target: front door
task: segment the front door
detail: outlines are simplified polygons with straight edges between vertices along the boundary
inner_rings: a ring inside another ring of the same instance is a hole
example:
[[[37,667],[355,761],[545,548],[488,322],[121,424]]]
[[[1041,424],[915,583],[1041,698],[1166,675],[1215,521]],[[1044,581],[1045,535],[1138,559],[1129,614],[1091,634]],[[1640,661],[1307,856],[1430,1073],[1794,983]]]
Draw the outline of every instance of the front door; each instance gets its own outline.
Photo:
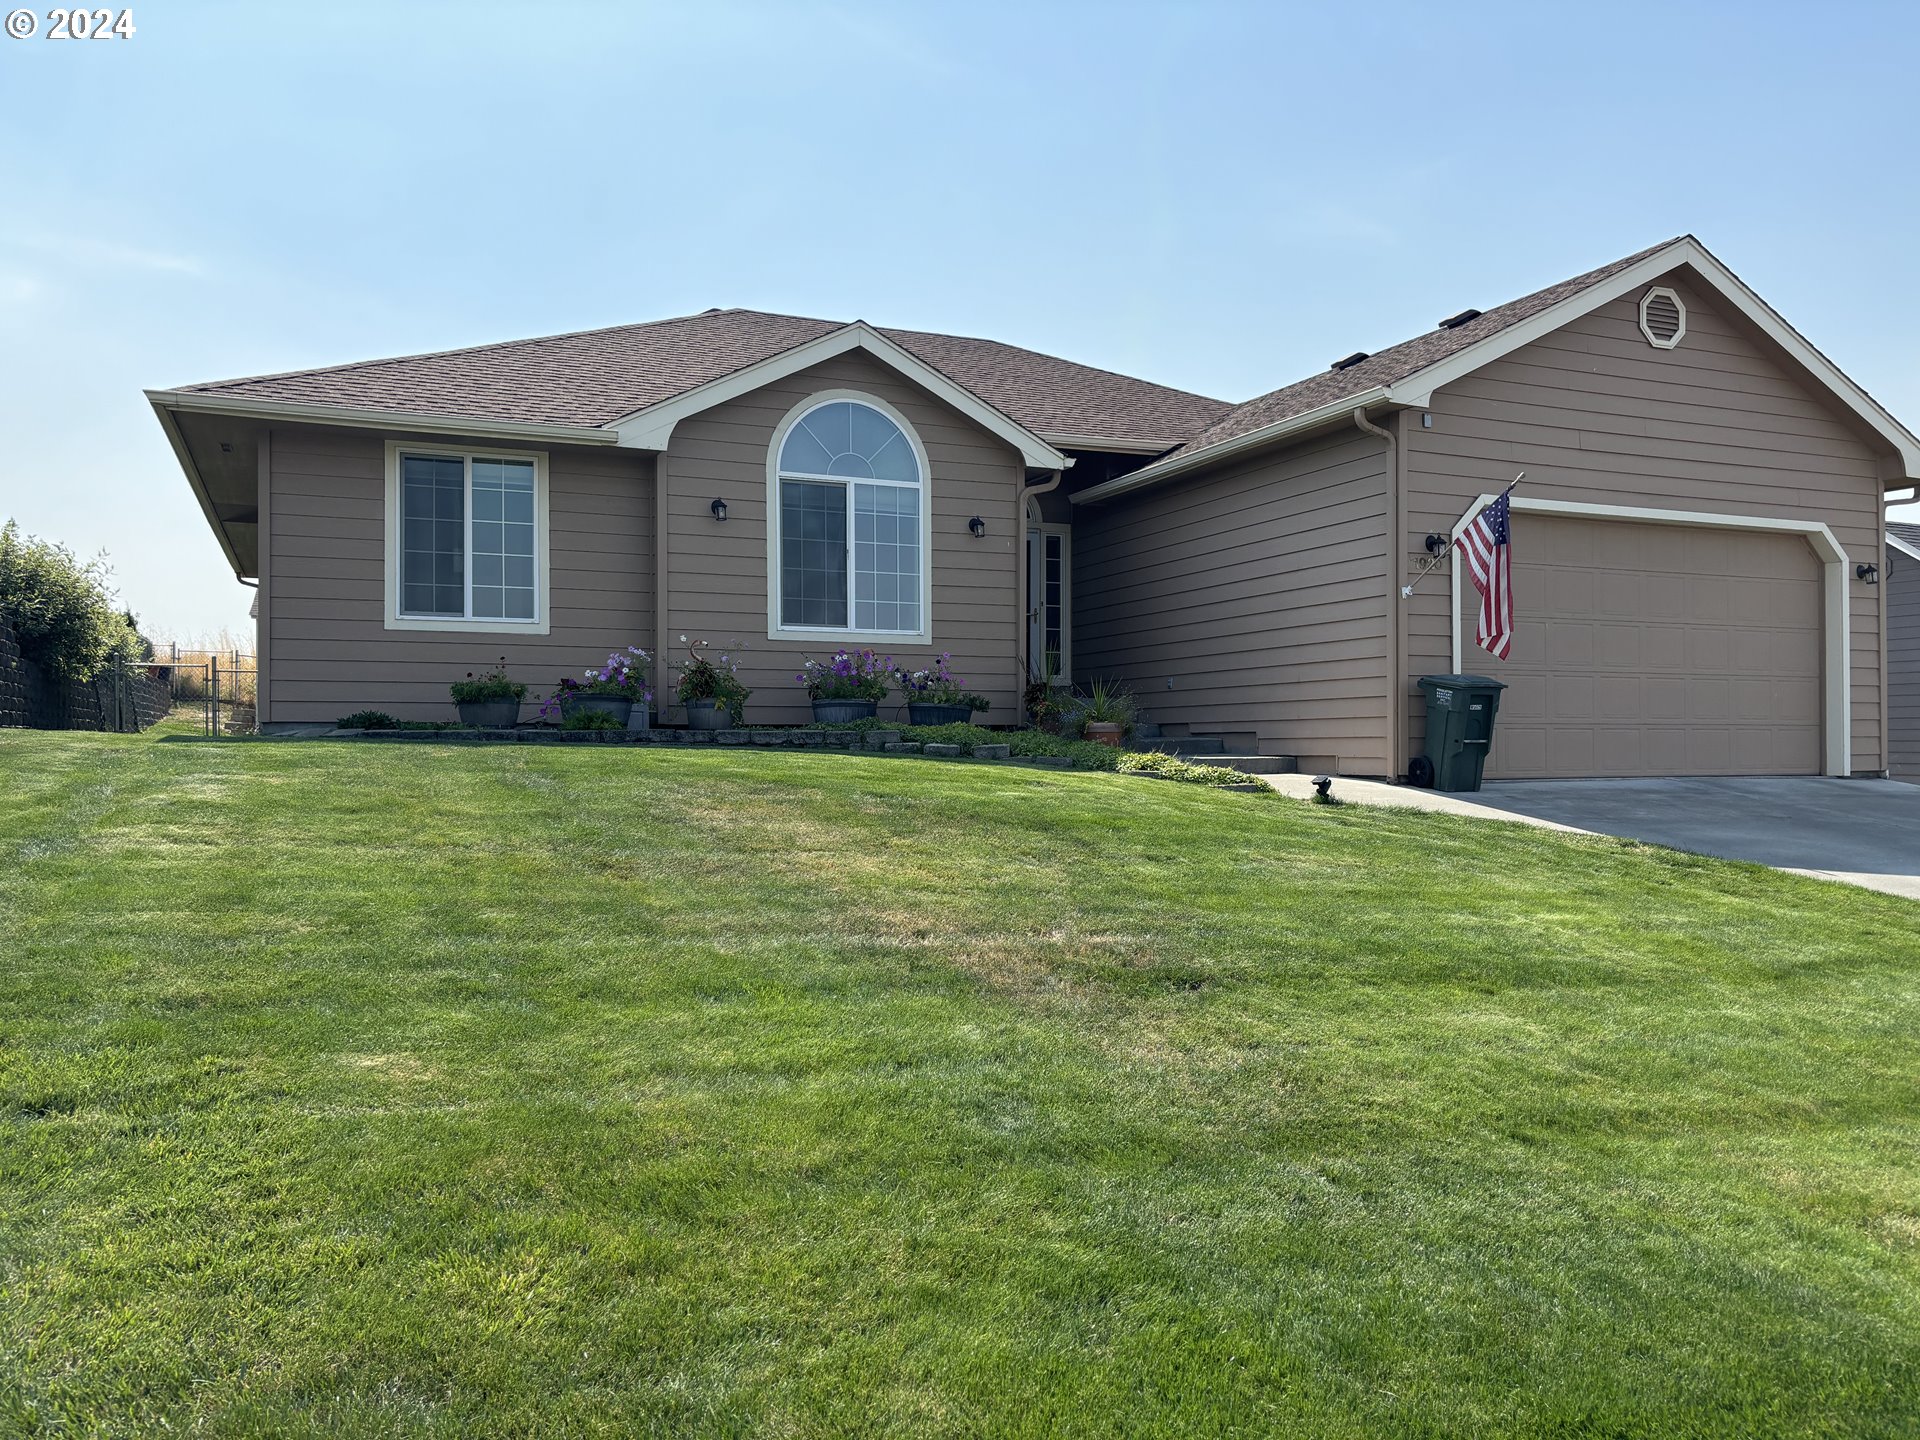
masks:
[[[1027,530],[1029,624],[1028,655],[1033,678],[1067,682],[1071,679],[1070,628],[1070,527],[1063,525],[1040,525]]]

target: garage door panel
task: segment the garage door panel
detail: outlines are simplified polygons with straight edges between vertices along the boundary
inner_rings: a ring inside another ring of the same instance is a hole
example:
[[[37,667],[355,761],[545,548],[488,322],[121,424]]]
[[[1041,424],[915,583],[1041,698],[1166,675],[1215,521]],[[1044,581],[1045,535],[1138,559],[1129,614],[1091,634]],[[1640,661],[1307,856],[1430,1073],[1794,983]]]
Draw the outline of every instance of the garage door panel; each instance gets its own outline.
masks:
[[[1545,516],[1519,511],[1514,516],[1515,646],[1510,661],[1501,662],[1472,646],[1471,588],[1463,607],[1469,665],[1508,682],[1488,773],[1497,777],[1621,775],[1819,773],[1822,702],[1821,570],[1802,536]]]

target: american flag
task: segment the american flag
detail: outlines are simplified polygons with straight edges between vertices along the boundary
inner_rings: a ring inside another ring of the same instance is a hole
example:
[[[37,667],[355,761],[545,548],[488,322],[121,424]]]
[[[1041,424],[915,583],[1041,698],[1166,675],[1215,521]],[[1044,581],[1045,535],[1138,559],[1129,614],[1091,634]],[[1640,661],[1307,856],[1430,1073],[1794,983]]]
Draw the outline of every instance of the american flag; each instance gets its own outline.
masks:
[[[1510,654],[1513,635],[1513,608],[1510,565],[1511,543],[1509,494],[1504,493],[1484,508],[1455,541],[1482,600],[1475,637],[1478,645],[1504,661]]]

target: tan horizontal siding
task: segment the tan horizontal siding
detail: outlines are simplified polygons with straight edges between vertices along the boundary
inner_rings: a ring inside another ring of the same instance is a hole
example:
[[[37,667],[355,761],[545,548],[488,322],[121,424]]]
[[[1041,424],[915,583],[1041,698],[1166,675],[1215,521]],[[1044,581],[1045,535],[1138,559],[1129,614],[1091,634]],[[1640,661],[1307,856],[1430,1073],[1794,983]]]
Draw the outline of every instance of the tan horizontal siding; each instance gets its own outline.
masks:
[[[770,638],[767,539],[768,464],[774,431],[794,406],[822,391],[851,390],[877,396],[908,419],[928,455],[932,538],[932,645],[923,646],[879,636],[863,643],[916,668],[946,650],[954,670],[992,703],[986,721],[1008,724],[1018,719],[1021,532],[1018,510],[1024,473],[1018,452],[897,373],[860,353],[849,353],[687,419],[676,428],[666,463],[670,595],[667,634],[676,650],[680,633],[742,655],[742,677],[753,691],[747,718],[765,723],[801,722],[812,713],[794,675],[805,656],[830,654],[841,642]],[[968,531],[968,519],[978,514],[989,532],[978,541]],[[728,519],[715,522],[709,507],[716,497],[727,501]]]
[[[1886,590],[1887,620],[1889,770],[1897,778],[1920,782],[1920,562],[1888,546],[1883,584]]]
[[[1496,492],[1524,468],[1523,494],[1532,498],[1824,521],[1851,558],[1870,556],[1880,547],[1880,500],[1876,452],[1848,416],[1770,351],[1763,339],[1673,276],[1666,277],[1687,305],[1687,334],[1674,351],[1655,349],[1637,329],[1638,293],[1604,306],[1437,392],[1431,401],[1432,429],[1408,424],[1405,553],[1409,566],[1424,560],[1421,539],[1430,532],[1447,532],[1477,494]],[[1850,587],[1854,768],[1874,771],[1882,766],[1879,608],[1870,587]],[[1452,668],[1450,591],[1445,568],[1423,583],[1407,608],[1405,681],[1412,699],[1406,753],[1417,750],[1423,734],[1422,704],[1411,687],[1418,674]],[[1526,546],[1526,514],[1516,513],[1514,545]],[[1471,611],[1476,599],[1468,585],[1462,605]]]
[[[1307,763],[1367,775],[1390,769],[1386,707],[1389,679],[1386,549],[1390,502],[1385,448],[1373,437],[1346,431],[1104,505],[1075,506],[1072,556],[1073,656],[1078,679],[1114,678],[1131,687],[1156,722],[1256,733],[1263,752],[1300,755]]]
[[[540,636],[385,629],[385,436],[374,432],[298,427],[275,430],[271,443],[268,673],[268,723],[325,721],[362,708],[382,709],[403,719],[452,719],[449,683],[506,657],[510,673],[543,695],[562,677],[602,662],[611,649],[653,644],[653,507],[650,457],[635,452],[557,447],[547,451],[550,634]],[[474,451],[502,453],[483,442],[472,442]]]

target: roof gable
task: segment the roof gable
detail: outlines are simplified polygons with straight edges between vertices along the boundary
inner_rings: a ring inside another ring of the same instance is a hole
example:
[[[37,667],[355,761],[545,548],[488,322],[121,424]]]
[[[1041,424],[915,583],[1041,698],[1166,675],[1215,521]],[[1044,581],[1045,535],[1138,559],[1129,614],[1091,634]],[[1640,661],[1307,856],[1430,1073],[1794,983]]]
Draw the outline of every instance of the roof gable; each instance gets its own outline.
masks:
[[[1785,321],[1693,237],[1683,236],[1486,312],[1456,327],[1439,329],[1374,354],[1347,368],[1325,372],[1236,407],[1169,455],[1121,479],[1078,493],[1076,503],[1098,502],[1333,421],[1352,409],[1425,406],[1436,390],[1683,266],[1689,268],[1702,286],[1742,314],[1887,447],[1893,457],[1889,480],[1920,476],[1920,441]]]
[[[1886,525],[1887,539],[1891,547],[1915,561],[1920,562],[1920,523],[1912,523],[1888,521]]]

